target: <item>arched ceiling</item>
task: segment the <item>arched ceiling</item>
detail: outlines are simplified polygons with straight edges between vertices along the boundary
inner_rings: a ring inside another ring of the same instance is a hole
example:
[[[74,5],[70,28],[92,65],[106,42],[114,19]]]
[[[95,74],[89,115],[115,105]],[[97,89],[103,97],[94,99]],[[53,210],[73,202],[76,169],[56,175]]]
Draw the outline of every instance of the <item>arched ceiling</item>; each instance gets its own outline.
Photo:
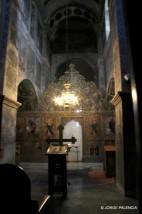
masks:
[[[95,32],[92,26],[89,21],[80,17],[74,16],[75,17],[70,17],[68,20],[68,26],[66,26],[66,19],[65,19],[61,21],[60,22],[55,30],[50,33],[51,49],[53,53],[57,53],[82,52],[90,52],[92,51],[97,52],[97,37]]]
[[[104,2],[104,0],[41,0],[43,10],[43,14],[45,19],[48,20],[54,12],[55,11],[62,7],[66,5],[66,6],[72,4],[78,4],[85,7],[90,10],[94,12],[98,17],[98,19],[101,14]]]
[[[42,11],[42,16],[44,23],[47,28],[47,36],[50,42],[51,53],[66,53],[70,52],[74,53],[92,52],[98,53],[98,41],[99,23],[101,19],[103,13],[104,1],[106,0],[42,0],[36,2],[40,7]]]

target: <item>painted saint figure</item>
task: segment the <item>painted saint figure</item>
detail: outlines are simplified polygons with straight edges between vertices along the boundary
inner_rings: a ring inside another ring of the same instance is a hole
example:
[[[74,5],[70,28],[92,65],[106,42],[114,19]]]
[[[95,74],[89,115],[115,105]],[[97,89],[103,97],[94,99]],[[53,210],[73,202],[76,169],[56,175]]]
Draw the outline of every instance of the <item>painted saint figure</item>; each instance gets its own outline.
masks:
[[[35,134],[36,132],[36,123],[34,121],[30,120],[29,119],[28,124],[26,128],[28,135],[30,133]]]
[[[45,138],[46,142],[48,139],[52,139],[54,137],[53,124],[49,123],[47,123],[46,127]],[[50,143],[48,141],[47,143],[47,147],[49,147]]]
[[[95,118],[92,122],[91,127],[91,133],[92,135],[96,135],[98,131],[96,119]]]

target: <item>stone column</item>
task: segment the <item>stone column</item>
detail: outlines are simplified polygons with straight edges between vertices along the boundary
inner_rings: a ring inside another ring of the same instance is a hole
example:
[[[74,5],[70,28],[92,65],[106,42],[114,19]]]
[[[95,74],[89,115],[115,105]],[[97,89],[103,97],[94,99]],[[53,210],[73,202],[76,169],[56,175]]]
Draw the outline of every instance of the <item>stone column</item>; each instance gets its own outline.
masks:
[[[112,101],[112,103],[115,107],[115,136],[116,154],[116,183],[119,189],[124,193],[124,147],[123,136],[123,130],[122,113],[122,101],[120,96],[118,95],[120,94],[116,94]]]
[[[125,8],[125,9],[127,28],[129,35],[130,46],[131,50],[130,49],[131,58],[130,62],[131,80],[132,84],[131,85],[132,96],[135,122],[135,139],[136,145],[137,165],[135,167],[137,171],[137,196],[139,207],[139,213],[141,209],[142,211],[142,188],[141,190],[142,182],[142,165],[141,167],[142,159],[142,109],[142,91],[141,76],[141,72],[139,72],[141,69],[141,48],[140,44],[141,40],[141,36],[139,33],[139,29],[136,25],[140,13],[137,12],[137,16],[133,16],[132,15],[134,10],[135,11],[139,11],[140,7],[140,2],[137,2],[137,4],[135,4],[131,1],[127,0],[124,0]],[[132,20],[132,16],[133,17],[133,23]],[[134,34],[135,35],[137,36],[135,38]]]
[[[136,166],[136,152],[134,136],[135,136],[134,131],[134,119],[133,115],[132,98],[130,93],[126,92],[118,92],[113,99],[112,102],[115,106],[115,113],[116,117],[115,121],[116,127],[115,126],[116,132],[115,138],[116,146],[116,181],[117,185],[122,191],[125,195],[126,196],[135,197],[136,195],[136,170],[135,172]]]
[[[0,105],[1,115],[1,137],[0,135],[1,148],[0,163],[14,163],[15,161],[16,143],[16,123],[17,109],[20,105],[21,104],[5,96],[1,96],[0,98],[0,102],[1,106]]]

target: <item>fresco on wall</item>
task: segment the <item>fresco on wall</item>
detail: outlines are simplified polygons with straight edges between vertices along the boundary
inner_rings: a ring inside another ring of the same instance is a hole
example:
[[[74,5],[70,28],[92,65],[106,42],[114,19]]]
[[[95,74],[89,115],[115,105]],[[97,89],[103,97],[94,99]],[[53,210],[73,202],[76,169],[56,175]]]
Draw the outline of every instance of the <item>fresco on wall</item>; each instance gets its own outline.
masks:
[[[16,130],[17,140],[18,142],[18,138],[20,138],[25,132],[25,122],[24,118],[20,117],[17,117]]]
[[[26,71],[27,61],[27,51],[28,53],[27,45],[28,47],[27,43],[27,40],[24,35],[25,34],[22,34],[19,30],[18,40],[18,44],[19,58],[19,66],[20,70],[24,72]],[[22,36],[22,41],[21,39]]]
[[[16,9],[14,8],[12,8],[11,12],[12,14],[11,15],[12,19],[11,17],[11,23],[10,36],[10,40],[16,47],[17,33],[17,20],[18,16],[17,13],[18,13]]]
[[[39,88],[41,87],[41,75],[42,77],[41,72],[41,64],[37,59],[36,61],[36,70],[37,68],[36,75],[36,82]]]
[[[91,133],[93,136],[97,136],[96,135],[98,132],[98,124],[96,118],[93,118],[91,124]]]
[[[37,45],[41,53],[42,53],[42,27],[40,22],[38,19],[38,25],[37,29],[38,37],[38,42],[37,40],[38,44]]]
[[[22,104],[18,110],[17,117],[17,144],[20,145],[20,159],[23,161],[35,161],[40,160],[40,159],[36,158],[40,156],[42,161],[42,143],[41,132],[42,134],[41,127],[41,117],[35,114],[29,115],[29,112],[34,112],[37,108],[37,97],[34,88],[30,80],[25,79],[19,84],[18,89],[18,101]],[[23,111],[23,113],[27,112],[27,115],[23,118],[21,115]]]
[[[111,115],[109,118],[108,116],[105,120],[105,133],[106,135],[113,134],[114,136],[115,132],[115,122],[113,117]]]
[[[33,39],[35,39],[35,28],[36,14],[36,10],[35,5],[32,1],[31,6],[31,21],[30,32]]]
[[[87,121],[88,127],[88,146],[90,157],[92,160],[97,161],[102,159],[102,152],[100,152],[100,147],[102,151],[102,144],[100,144],[101,134],[100,129],[101,125],[101,121],[99,115],[97,114],[95,115],[90,116],[92,117],[87,117],[88,123]]]
[[[23,161],[29,162],[40,161],[44,161],[45,158],[46,160],[45,154],[46,148],[47,146],[44,140],[43,140],[41,124],[41,117],[39,117],[32,115],[26,115],[26,117],[17,119],[19,120],[17,130],[18,128],[17,133],[19,133],[19,134],[17,138],[17,144],[20,145],[20,160]],[[24,127],[24,128],[22,127],[23,125]]]
[[[107,135],[106,132],[105,121],[110,121],[111,118],[113,118],[113,115],[109,113],[105,113],[102,117],[102,113],[93,113],[87,112],[80,117],[75,113],[55,112],[54,114],[46,112],[20,112],[20,116],[18,124],[20,125],[18,129],[21,136],[19,134],[19,142],[23,145],[21,149],[22,157],[21,155],[22,161],[41,162],[47,162],[47,157],[45,154],[49,145],[46,140],[49,139],[57,139],[59,136],[58,126],[62,123],[64,125],[73,120],[79,122],[82,128],[82,159],[86,161],[92,161],[99,162],[103,161],[104,155],[103,157],[104,151],[104,145],[113,141],[114,144],[114,134]],[[68,159],[68,161],[72,161],[72,159]],[[76,154],[75,159],[77,156],[76,152],[73,152]]]
[[[21,146],[20,162],[21,161],[25,161],[34,162],[34,161],[38,162],[42,162],[47,161],[47,158],[46,153],[47,149],[50,144],[47,140],[47,139],[58,138],[59,136],[58,130],[56,124],[56,117],[48,116],[42,117],[37,115],[33,113],[27,113],[27,115],[24,111],[24,115],[23,117],[21,112],[17,123],[17,136],[18,134],[17,140],[17,144]]]
[[[27,71],[29,74],[33,74],[35,70],[34,71],[35,67],[35,61],[36,59],[34,54],[31,48],[29,46],[29,49],[27,55]]]
[[[52,116],[45,116],[44,121],[44,127],[45,139],[48,138],[54,138],[58,137],[58,133],[59,135],[58,131],[57,126],[58,128],[57,119],[56,115]]]
[[[21,13],[23,17],[23,20],[27,26],[28,23],[28,20],[30,8],[30,1],[28,0],[18,0],[18,4],[22,13]]]
[[[28,119],[27,117],[26,124],[26,132],[29,136],[31,134],[35,135],[39,135],[41,125],[40,122],[40,117],[29,117]]]

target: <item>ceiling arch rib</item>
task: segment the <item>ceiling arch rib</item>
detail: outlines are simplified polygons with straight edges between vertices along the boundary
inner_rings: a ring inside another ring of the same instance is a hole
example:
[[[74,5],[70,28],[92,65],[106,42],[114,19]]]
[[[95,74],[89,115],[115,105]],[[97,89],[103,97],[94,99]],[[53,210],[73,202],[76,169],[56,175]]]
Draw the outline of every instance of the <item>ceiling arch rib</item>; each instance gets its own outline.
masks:
[[[59,0],[61,1],[53,0],[47,0],[49,1],[44,1],[43,6],[43,14],[45,22],[48,22],[50,19],[52,15],[56,11],[60,8],[62,8],[64,6],[74,5],[78,5],[79,8],[82,8],[83,7],[89,10],[90,11],[92,11],[96,16],[98,18],[100,17],[102,9],[102,3],[101,5],[98,1],[90,0],[74,0],[76,1],[68,0],[69,1],[65,0]],[[103,1],[105,0],[100,0]]]
[[[48,23],[49,29],[48,33],[48,37],[51,42],[51,48],[53,53],[57,53],[62,52],[60,53],[75,52],[73,51],[78,52],[82,51],[85,52],[87,51],[92,52],[97,52],[97,36],[95,27],[97,27],[97,18],[94,13],[89,11],[89,10],[84,7],[79,7],[79,5],[71,5],[69,6],[60,8],[52,14],[52,15]],[[67,48],[67,44],[68,46],[68,51]],[[83,51],[82,49],[83,46]]]
[[[80,18],[85,19],[94,27],[97,22],[97,17],[94,13],[89,11],[89,10],[84,7],[69,5],[71,6],[63,7],[59,9],[53,13],[48,21],[48,25],[51,31],[54,27],[55,29],[57,25],[63,20],[68,18],[68,19],[73,17],[77,17]]]
[[[50,38],[52,50],[55,53],[60,53],[58,52],[66,53],[73,52],[71,53],[78,52],[97,52],[97,37],[96,33],[93,28],[89,21],[85,19],[80,17],[74,16],[75,17],[70,17],[68,20],[68,27],[66,27],[66,19],[64,19],[61,21],[59,23],[55,29],[54,27],[54,30],[50,32]]]

